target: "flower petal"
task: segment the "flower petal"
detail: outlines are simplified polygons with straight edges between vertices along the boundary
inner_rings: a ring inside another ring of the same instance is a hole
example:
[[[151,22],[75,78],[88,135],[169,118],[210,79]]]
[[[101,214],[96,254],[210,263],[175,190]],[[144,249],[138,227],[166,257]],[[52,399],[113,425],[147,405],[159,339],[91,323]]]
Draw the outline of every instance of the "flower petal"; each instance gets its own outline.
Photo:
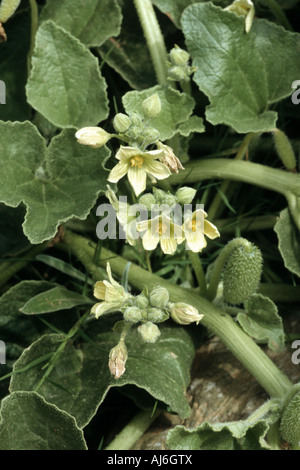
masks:
[[[199,252],[203,250],[206,247],[207,243],[203,234],[201,230],[197,230],[196,232],[192,232],[190,231],[185,233],[186,242],[189,249],[193,251],[194,252]]]
[[[121,161],[129,159],[137,155],[142,153],[140,150],[134,147],[126,146],[120,146],[119,150],[118,151],[114,157]]]
[[[128,169],[128,164],[125,162],[119,162],[110,172],[109,176],[108,177],[108,181],[112,183],[116,183],[127,173]]]
[[[97,281],[94,287],[94,295],[97,299],[101,300],[105,300],[105,294],[106,288],[105,284],[101,281]]]
[[[155,160],[145,159],[144,162],[144,166],[145,170],[157,179],[160,180],[164,179],[170,176],[171,172],[167,166],[160,162]]]
[[[147,230],[142,239],[142,241],[144,249],[150,251],[154,250],[157,246],[159,241],[159,237],[157,236],[153,236],[151,232],[151,229]]]
[[[211,239],[215,239],[215,238],[220,236],[220,234],[216,226],[215,226],[210,222],[206,220],[204,220],[204,234],[210,238]]]
[[[146,180],[147,176],[145,171],[142,169],[137,168],[139,167],[129,167],[128,172],[128,179],[134,191],[136,196],[139,196],[146,188]]]
[[[162,250],[165,254],[174,254],[177,248],[177,243],[175,239],[171,237],[169,238],[162,238],[160,239],[160,243]]]

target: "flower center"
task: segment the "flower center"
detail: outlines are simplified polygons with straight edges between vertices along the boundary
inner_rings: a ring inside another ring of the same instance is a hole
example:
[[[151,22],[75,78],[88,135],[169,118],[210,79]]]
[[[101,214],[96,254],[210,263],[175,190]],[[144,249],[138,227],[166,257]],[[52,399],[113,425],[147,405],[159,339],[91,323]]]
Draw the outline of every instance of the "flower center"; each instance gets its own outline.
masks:
[[[199,228],[201,226],[201,222],[196,219],[197,218],[194,218],[189,222],[188,227],[192,232],[196,232],[197,228]]]
[[[138,167],[140,169],[142,167],[143,163],[144,162],[142,157],[140,155],[136,155],[130,159],[131,166],[134,167]]]
[[[161,221],[159,221],[156,226],[155,228],[155,232],[159,234],[160,236],[166,232],[168,228],[167,224],[166,224]]]

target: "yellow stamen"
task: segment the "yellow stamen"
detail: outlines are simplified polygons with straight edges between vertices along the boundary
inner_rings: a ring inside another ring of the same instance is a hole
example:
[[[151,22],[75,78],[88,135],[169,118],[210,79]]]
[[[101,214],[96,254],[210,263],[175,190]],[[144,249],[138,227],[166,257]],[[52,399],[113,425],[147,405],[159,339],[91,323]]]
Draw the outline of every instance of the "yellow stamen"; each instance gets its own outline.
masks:
[[[158,233],[160,236],[166,232],[168,228],[167,224],[162,223],[164,222],[159,221],[155,228],[155,233]]]
[[[138,167],[140,169],[142,167],[143,163],[143,159],[140,155],[136,155],[130,159],[131,166],[134,167]]]

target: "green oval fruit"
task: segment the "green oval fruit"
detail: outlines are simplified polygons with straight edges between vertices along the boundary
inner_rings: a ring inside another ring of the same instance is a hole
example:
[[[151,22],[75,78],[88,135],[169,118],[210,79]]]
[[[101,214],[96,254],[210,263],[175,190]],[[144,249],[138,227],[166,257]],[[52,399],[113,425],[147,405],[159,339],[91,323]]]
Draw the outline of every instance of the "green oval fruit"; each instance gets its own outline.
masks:
[[[280,430],[282,438],[287,441],[291,444],[296,446],[300,446],[300,392],[298,392],[287,405],[283,412],[280,426]]]
[[[240,304],[249,298],[258,289],[262,271],[262,256],[260,250],[253,243],[248,242],[248,243],[236,247],[230,254],[225,264],[223,272],[223,296],[226,302],[233,304]]]

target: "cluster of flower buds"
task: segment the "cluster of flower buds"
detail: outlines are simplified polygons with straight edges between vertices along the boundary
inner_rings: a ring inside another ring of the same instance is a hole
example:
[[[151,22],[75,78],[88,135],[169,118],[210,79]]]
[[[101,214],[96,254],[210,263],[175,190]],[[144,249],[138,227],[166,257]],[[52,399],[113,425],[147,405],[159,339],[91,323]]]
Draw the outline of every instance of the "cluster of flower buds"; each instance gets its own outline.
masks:
[[[196,71],[195,67],[189,65],[190,57],[187,51],[183,50],[179,46],[175,45],[175,47],[171,50],[169,54],[168,71],[168,79],[175,81],[181,82],[185,82],[190,80],[190,76]]]
[[[161,111],[161,101],[157,93],[156,93],[142,101],[142,109],[143,117],[136,113],[133,113],[129,116],[123,113],[119,113],[114,117],[113,124],[114,128],[121,138],[128,142],[132,146],[144,149],[158,141],[160,135],[159,131],[150,125],[149,126],[149,121],[157,116]]]
[[[199,323],[203,316],[198,311],[195,307],[182,302],[174,303],[170,302],[169,297],[169,293],[167,289],[159,285],[148,291],[146,286],[139,295],[134,296],[126,292],[124,288],[113,279],[111,272],[110,264],[107,262],[107,272],[109,280],[99,281],[95,284],[94,291],[95,297],[103,301],[94,305],[91,311],[97,318],[103,315],[119,311],[123,314],[123,320],[115,325],[123,324],[123,329],[119,342],[115,347],[111,349],[109,356],[109,368],[112,374],[116,378],[121,377],[125,371],[125,366],[128,356],[125,341],[125,333],[134,325],[138,325],[137,330],[143,342],[148,343],[155,343],[158,339],[161,333],[157,325],[171,318],[177,323],[183,325],[187,325],[193,322]]]

